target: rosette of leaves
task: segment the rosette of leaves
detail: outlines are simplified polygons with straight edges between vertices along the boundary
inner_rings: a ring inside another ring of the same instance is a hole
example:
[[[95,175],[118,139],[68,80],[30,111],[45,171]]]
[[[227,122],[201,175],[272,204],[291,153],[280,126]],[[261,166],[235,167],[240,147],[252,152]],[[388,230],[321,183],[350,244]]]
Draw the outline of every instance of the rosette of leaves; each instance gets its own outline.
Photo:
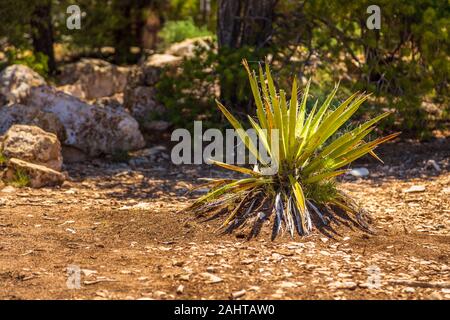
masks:
[[[201,186],[211,188],[209,192],[196,200],[187,208],[197,214],[214,216],[227,215],[219,229],[230,231],[243,226],[252,221],[252,233],[259,230],[264,221],[273,220],[272,240],[284,229],[293,237],[295,232],[302,236],[307,235],[312,231],[314,223],[328,224],[330,217],[339,210],[362,226],[368,227],[363,218],[363,209],[358,206],[355,201],[339,189],[335,181],[336,177],[347,172],[349,164],[366,154],[370,154],[381,161],[373,150],[379,145],[398,136],[398,132],[370,141],[365,140],[374,129],[377,122],[389,115],[388,111],[342,134],[336,133],[350,119],[369,95],[362,93],[353,94],[335,108],[330,106],[338,89],[337,85],[320,105],[317,100],[311,110],[307,112],[307,102],[310,85],[310,80],[299,99],[297,82],[294,78],[291,90],[291,98],[288,102],[285,91],[277,89],[267,63],[264,71],[260,65],[258,73],[250,70],[248,63],[244,59],[243,64],[247,71],[256,106],[256,118],[248,117],[250,123],[264,147],[265,154],[269,155],[269,161],[265,159],[262,151],[244,130],[242,124],[217,100],[218,107],[236,131],[250,153],[258,160],[253,169],[212,160],[213,164],[239,173],[245,176],[240,179],[214,179]],[[277,169],[270,174],[269,166]]]

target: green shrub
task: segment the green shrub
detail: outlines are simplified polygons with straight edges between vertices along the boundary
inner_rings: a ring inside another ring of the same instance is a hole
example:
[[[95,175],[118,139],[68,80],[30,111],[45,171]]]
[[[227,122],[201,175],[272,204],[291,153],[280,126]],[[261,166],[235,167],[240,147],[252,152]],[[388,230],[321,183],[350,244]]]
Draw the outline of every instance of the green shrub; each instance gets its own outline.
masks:
[[[242,124],[217,100],[218,107],[236,131],[248,150],[257,160],[257,164],[251,169],[211,160],[213,164],[246,175],[241,179],[217,179],[207,184],[212,188],[210,192],[196,200],[188,209],[200,215],[216,216],[225,214],[227,216],[221,227],[229,231],[241,226],[253,218],[254,226],[270,217],[273,221],[272,240],[280,233],[283,224],[292,237],[296,231],[302,236],[307,235],[312,231],[314,214],[324,224],[328,224],[324,214],[331,215],[343,210],[349,220],[358,221],[362,227],[367,227],[362,218],[363,210],[347,195],[338,189],[335,183],[335,177],[346,173],[348,165],[368,153],[379,159],[373,151],[380,144],[396,137],[400,133],[396,133],[370,141],[365,141],[377,122],[389,115],[389,112],[382,113],[334,139],[331,139],[367,99],[369,95],[354,93],[333,110],[329,109],[338,89],[337,86],[320,104],[317,99],[310,113],[306,110],[310,81],[306,86],[302,98],[298,99],[298,87],[295,78],[292,85],[290,102],[286,98],[286,91],[277,89],[267,63],[265,74],[260,66],[259,71],[252,71],[244,60],[256,106],[256,118],[248,116],[251,124],[268,153],[270,160],[266,159],[243,128]]]
[[[170,73],[164,73],[157,85],[158,100],[167,107],[167,119],[177,126],[184,127],[189,129],[194,120],[203,120],[203,127],[222,127],[223,123],[221,115],[217,113],[214,107],[214,99],[219,98],[233,106],[240,115],[244,111],[248,111],[251,98],[246,72],[241,65],[241,59],[245,58],[252,62],[263,61],[265,50],[255,50],[248,47],[237,49],[227,49],[217,50],[215,42],[209,41],[210,49],[200,46],[196,50],[196,54],[194,58],[184,60],[181,66],[182,71],[176,74]]]
[[[31,51],[25,51],[13,48],[9,48],[11,49],[6,50],[7,65],[18,64],[26,65],[27,66],[35,71],[39,74],[44,77],[48,77],[48,57],[44,54],[40,52],[34,53]]]
[[[30,178],[29,177],[25,171],[21,169],[16,169],[13,179],[8,182],[15,187],[20,188],[28,186],[30,182]]]
[[[207,36],[212,36],[212,32],[208,31],[206,27],[200,27],[196,26],[192,19],[186,19],[188,20],[169,21],[165,23],[163,27],[158,34],[161,38],[166,46],[170,44],[182,41],[189,38],[193,38]]]
[[[5,165],[7,161],[7,159],[0,151],[0,167]]]

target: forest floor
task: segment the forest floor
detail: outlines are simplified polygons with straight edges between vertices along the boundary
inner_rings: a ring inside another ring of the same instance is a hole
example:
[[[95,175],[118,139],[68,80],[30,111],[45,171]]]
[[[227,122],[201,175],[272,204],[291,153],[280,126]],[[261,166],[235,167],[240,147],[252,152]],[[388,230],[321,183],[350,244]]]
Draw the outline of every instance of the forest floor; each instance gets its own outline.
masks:
[[[0,299],[227,299],[231,298],[250,299],[450,299],[450,138],[425,143],[409,142],[392,143],[379,148],[378,154],[386,161],[384,165],[368,159],[359,162],[353,167],[367,167],[371,174],[366,178],[343,178],[342,188],[355,197],[372,214],[374,234],[365,233],[351,226],[334,222],[334,232],[330,234],[316,231],[309,237],[290,239],[287,234],[272,242],[265,233],[249,241],[239,234],[223,235],[213,233],[220,220],[203,221],[178,211],[200,193],[186,194],[189,188],[198,183],[197,178],[225,175],[223,171],[206,166],[173,166],[165,155],[149,164],[133,166],[101,160],[75,164],[66,167],[71,179],[60,188],[33,189],[5,187],[0,192]],[[69,288],[73,277],[68,277],[68,266],[81,269],[79,289]],[[428,161],[433,160],[441,167],[439,172]],[[417,192],[405,192],[415,185]]]

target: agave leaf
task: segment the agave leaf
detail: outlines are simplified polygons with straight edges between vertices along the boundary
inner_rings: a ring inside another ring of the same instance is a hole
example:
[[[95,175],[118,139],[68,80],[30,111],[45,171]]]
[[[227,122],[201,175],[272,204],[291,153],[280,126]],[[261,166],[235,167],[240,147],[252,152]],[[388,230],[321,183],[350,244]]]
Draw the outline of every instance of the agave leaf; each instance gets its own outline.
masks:
[[[371,151],[375,148],[380,144],[395,138],[401,133],[394,133],[389,135],[364,144],[363,145],[352,150],[348,152],[336,159],[336,164],[332,166],[332,170],[339,168],[348,164],[361,157]]]
[[[270,144],[269,144],[267,136],[264,130],[262,130],[260,126],[249,116],[249,120],[252,126],[255,130],[258,136],[258,137],[262,142],[264,147],[267,151],[272,160],[272,162],[273,160],[278,168],[279,160],[279,155],[277,151],[273,152],[272,147],[273,147],[277,148],[278,146],[274,141]]]
[[[318,155],[311,163],[307,165],[303,171],[304,174],[307,175],[313,171],[318,171],[322,169],[329,159],[334,159],[338,157],[344,153],[347,152],[360,143],[362,139],[374,129],[373,127],[364,131],[353,137],[349,137],[346,141],[342,140],[343,144],[328,154],[322,155],[324,152]]]
[[[241,191],[260,185],[268,182],[268,179],[250,178],[246,178],[244,179],[236,180],[230,183],[220,187],[217,189],[211,191],[207,194],[197,199],[197,201],[193,204],[199,204],[204,202],[215,198],[221,195],[226,192],[239,190]]]
[[[246,146],[249,150],[261,163],[265,164],[265,162],[262,158],[258,151],[253,142],[243,128],[239,121],[228,111],[226,107],[221,104],[217,99],[216,102],[219,108],[231,124],[236,130],[237,133]]]
[[[341,175],[349,171],[345,169],[346,170],[341,170],[329,172],[326,172],[312,176],[311,176],[304,180],[304,182],[305,184],[309,184],[325,180]]]
[[[209,188],[214,188],[221,185],[228,183],[232,181],[232,179],[216,179],[212,180],[190,188],[190,192],[194,191],[195,190],[206,188],[211,187]]]
[[[306,116],[306,107],[311,81],[311,79],[309,79],[306,86],[305,90],[303,94],[299,112],[298,113],[296,128],[296,136],[300,136],[301,133],[304,125],[304,123]]]
[[[226,226],[232,221],[237,214],[239,210],[245,202],[246,201],[248,196],[252,193],[252,190],[251,190],[247,192],[239,203],[234,209],[231,213],[218,229],[215,231],[217,231]]]
[[[308,233],[307,223],[306,218],[306,212],[305,199],[304,194],[302,188],[299,183],[293,176],[289,175],[289,179],[291,184],[291,187],[295,197],[295,203],[297,208],[299,212],[301,223],[302,229],[305,234]]]
[[[380,158],[378,156],[372,149],[370,152],[369,150],[369,154],[373,157],[379,161],[383,164],[384,164],[384,161]]]
[[[244,167],[241,167],[225,163],[211,159],[208,159],[209,162],[213,164],[224,168],[230,170],[254,176],[261,176],[261,174],[257,172]]]
[[[249,67],[248,63],[246,59],[243,59],[242,63],[247,71],[250,84],[257,108],[257,116],[262,127],[263,128],[267,128],[267,124],[264,112],[263,102],[260,95],[257,81],[256,76],[254,73],[252,73]]]
[[[281,146],[283,147],[281,150],[281,159],[284,159],[288,157],[290,141],[291,137],[292,138],[289,133],[289,120],[287,104],[286,95],[284,91],[280,89],[280,102],[282,121],[282,127],[280,130],[280,135],[282,135],[282,139],[280,139]]]
[[[315,116],[313,121],[311,125],[311,130],[313,133],[316,132],[322,118],[329,107],[329,106],[335,95],[338,89],[338,85],[336,85],[332,92],[329,94],[324,102]]]
[[[323,151],[304,169],[305,175],[313,170],[320,169],[319,165],[324,162],[324,158],[328,156],[334,158],[340,156],[343,152],[352,147],[360,140],[363,138],[373,130],[373,125],[390,114],[390,112],[386,112],[365,123],[349,132],[346,133],[334,141],[323,149]]]
[[[306,200],[308,205],[312,208],[312,209],[319,217],[324,225],[327,225],[328,223],[325,219],[323,215],[318,209],[311,201],[307,200]]]
[[[274,208],[275,212],[275,217],[272,234],[272,240],[274,240],[276,236],[280,233],[281,228],[281,224],[283,217],[283,202],[282,202],[280,193],[277,193],[275,200]]]

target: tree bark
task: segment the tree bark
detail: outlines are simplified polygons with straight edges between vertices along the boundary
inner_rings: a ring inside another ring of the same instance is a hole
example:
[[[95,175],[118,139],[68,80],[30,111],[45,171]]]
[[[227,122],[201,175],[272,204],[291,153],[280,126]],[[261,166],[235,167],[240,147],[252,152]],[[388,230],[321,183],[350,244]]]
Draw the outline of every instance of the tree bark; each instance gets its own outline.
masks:
[[[51,0],[47,0],[39,2],[35,7],[31,19],[30,24],[32,28],[32,42],[35,52],[40,52],[44,54],[48,57],[48,66],[50,74],[54,74],[56,70],[56,65],[55,61],[53,44],[54,44],[53,30],[51,18]]]
[[[274,8],[277,0],[219,0],[217,14],[217,33],[219,48],[219,54],[227,54],[227,49],[237,49],[248,46],[256,50],[268,46],[272,31],[272,25],[274,18]],[[238,89],[242,84],[237,81],[231,82],[224,77],[220,78],[221,88],[221,97],[226,104],[245,111],[249,106],[248,101],[240,101],[237,95]]]
[[[219,47],[239,48],[243,46],[252,46],[256,48],[266,46],[272,34],[272,24],[274,17],[274,8],[277,0],[219,0],[218,9],[218,20],[217,32]]]

